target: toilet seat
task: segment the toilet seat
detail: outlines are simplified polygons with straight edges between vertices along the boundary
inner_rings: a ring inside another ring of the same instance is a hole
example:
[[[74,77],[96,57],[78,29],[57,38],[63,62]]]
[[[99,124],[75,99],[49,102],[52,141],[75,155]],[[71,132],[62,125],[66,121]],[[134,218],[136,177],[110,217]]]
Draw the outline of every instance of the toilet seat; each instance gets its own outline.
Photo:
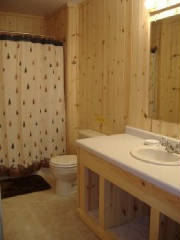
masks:
[[[63,155],[54,157],[50,160],[50,164],[52,167],[61,168],[70,168],[77,167],[77,156],[75,155]]]

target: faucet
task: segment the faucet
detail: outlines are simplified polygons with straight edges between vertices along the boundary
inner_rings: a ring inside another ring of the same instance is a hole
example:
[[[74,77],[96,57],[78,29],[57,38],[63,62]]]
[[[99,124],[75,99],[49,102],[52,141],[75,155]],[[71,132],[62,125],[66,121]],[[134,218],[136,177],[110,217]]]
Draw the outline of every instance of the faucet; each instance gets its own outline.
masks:
[[[180,154],[180,143],[176,143],[176,144],[169,141],[165,138],[161,138],[163,139],[160,139],[160,144],[165,147],[165,150],[169,153],[171,153]]]

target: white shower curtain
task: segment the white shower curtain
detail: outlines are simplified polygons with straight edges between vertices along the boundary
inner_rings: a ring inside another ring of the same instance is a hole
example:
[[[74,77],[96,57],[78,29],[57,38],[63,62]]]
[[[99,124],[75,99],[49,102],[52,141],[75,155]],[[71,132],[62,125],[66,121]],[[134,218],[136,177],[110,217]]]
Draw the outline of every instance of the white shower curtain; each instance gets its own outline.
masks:
[[[30,173],[38,169],[42,166],[48,166],[48,162],[51,157],[65,153],[66,149],[65,120],[64,85],[63,47],[58,44],[54,41],[48,41],[44,39],[40,39],[29,36],[0,36],[0,175],[18,176]]]

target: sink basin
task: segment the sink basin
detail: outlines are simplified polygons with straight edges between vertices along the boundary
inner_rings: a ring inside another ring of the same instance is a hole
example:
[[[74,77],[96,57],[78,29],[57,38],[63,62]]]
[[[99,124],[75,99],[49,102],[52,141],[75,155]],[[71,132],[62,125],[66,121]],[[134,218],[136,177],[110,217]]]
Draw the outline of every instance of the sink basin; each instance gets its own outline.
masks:
[[[149,147],[141,146],[130,151],[130,154],[135,158],[142,161],[153,164],[159,165],[176,166],[180,165],[180,157],[178,154],[170,153],[169,153],[163,149],[165,148],[159,147]]]

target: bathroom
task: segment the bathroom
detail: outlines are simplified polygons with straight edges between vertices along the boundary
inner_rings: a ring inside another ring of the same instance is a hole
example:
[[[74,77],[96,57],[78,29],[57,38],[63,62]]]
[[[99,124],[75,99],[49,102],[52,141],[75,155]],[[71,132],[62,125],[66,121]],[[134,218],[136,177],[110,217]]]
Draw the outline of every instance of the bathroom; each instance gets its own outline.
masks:
[[[180,20],[180,0],[175,0],[12,0],[0,0],[0,170],[1,200],[0,204],[1,240],[43,239],[52,240],[94,240],[99,239],[116,240],[176,240],[180,238],[180,132]]]

